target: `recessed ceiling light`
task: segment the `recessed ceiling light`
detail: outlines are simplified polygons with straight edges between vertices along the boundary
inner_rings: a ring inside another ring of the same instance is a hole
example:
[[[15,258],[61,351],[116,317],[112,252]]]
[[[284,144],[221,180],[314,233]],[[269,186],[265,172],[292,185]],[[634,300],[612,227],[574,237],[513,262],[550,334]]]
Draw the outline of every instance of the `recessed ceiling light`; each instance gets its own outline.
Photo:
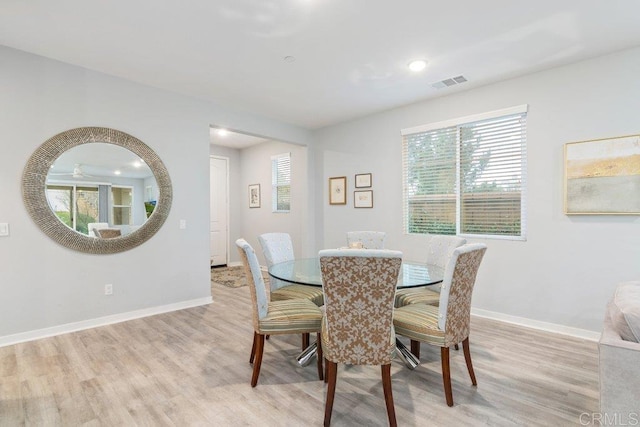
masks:
[[[115,170],[114,173],[116,175],[120,175],[121,173],[121,171],[119,170]]]
[[[218,135],[221,136],[226,136],[228,132],[226,129],[223,129],[221,128],[217,130]]]
[[[412,60],[408,65],[409,69],[414,72],[418,72],[421,71],[426,68],[427,62],[426,60],[422,59],[415,59],[417,60]]]
[[[142,165],[143,164],[139,161],[135,161],[133,164],[134,167],[136,168],[140,168]]]

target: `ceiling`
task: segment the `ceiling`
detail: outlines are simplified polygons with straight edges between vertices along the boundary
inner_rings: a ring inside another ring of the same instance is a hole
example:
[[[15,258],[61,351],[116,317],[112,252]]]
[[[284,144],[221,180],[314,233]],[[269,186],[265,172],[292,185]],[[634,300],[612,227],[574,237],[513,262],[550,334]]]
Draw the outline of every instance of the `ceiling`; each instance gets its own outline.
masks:
[[[342,122],[372,113],[640,45],[640,0],[546,0],[530,1],[500,0],[460,0],[453,2],[425,0],[200,0],[122,0],[100,1],[72,0],[1,0],[0,5],[0,44],[138,82],[212,101],[230,107],[312,129]],[[426,58],[430,64],[417,75],[408,71],[407,64],[413,58]],[[432,84],[462,74],[468,82],[436,90]]]
[[[210,140],[212,144],[224,146],[239,149],[250,147],[270,140],[270,139],[237,132],[232,132],[225,129],[212,128],[210,130]]]
[[[60,155],[53,164],[48,175],[48,180],[67,180],[80,179],[84,181],[98,181],[117,176],[124,178],[131,178],[142,179],[154,176],[148,165],[132,152],[122,147],[106,143],[90,143],[73,147]],[[119,173],[115,173],[116,169]]]

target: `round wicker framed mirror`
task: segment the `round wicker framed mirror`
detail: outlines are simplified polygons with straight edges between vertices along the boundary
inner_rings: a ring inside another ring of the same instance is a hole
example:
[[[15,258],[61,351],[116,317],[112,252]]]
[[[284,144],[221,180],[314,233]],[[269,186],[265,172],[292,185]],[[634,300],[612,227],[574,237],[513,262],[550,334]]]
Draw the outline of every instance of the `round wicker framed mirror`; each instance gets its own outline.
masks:
[[[41,230],[53,240],[63,246],[80,252],[92,254],[108,254],[122,252],[138,246],[150,239],[160,228],[168,217],[172,202],[172,187],[168,171],[159,157],[151,148],[138,139],[124,132],[108,128],[98,127],[83,127],[69,130],[54,136],[38,147],[29,159],[23,172],[22,185],[23,200],[29,214]],[[47,196],[47,177],[52,166],[63,153],[75,147],[93,143],[105,143],[125,148],[140,158],[151,170],[157,184],[157,202],[152,212],[141,226],[127,234],[112,238],[96,238],[79,232],[64,224],[52,209]]]

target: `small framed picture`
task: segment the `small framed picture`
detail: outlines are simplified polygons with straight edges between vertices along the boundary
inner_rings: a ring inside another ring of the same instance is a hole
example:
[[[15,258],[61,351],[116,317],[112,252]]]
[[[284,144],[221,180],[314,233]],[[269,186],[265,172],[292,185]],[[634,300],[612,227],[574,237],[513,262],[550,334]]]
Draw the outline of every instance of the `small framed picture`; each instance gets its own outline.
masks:
[[[260,208],[260,202],[261,198],[260,189],[260,184],[251,184],[253,185],[249,185],[249,208]]]
[[[354,208],[373,208],[373,190],[365,190],[363,191],[354,191]]]
[[[346,177],[330,177],[329,180],[329,205],[344,205],[347,203],[346,194]]]
[[[372,187],[372,175],[371,173],[368,173],[364,174],[356,174],[355,177],[355,188],[368,188]]]

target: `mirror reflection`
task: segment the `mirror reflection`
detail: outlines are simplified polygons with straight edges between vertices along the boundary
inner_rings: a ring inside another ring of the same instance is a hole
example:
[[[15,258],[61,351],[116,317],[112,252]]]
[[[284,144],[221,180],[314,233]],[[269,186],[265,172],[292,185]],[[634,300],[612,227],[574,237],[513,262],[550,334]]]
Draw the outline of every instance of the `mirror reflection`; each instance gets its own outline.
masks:
[[[109,143],[95,142],[76,146],[66,151],[55,160],[48,172],[46,182],[46,195],[49,206],[58,219],[69,228],[83,235],[98,238],[112,238],[126,235],[135,231],[146,222],[155,209],[159,194],[158,185],[152,171],[144,160],[125,148]]]

